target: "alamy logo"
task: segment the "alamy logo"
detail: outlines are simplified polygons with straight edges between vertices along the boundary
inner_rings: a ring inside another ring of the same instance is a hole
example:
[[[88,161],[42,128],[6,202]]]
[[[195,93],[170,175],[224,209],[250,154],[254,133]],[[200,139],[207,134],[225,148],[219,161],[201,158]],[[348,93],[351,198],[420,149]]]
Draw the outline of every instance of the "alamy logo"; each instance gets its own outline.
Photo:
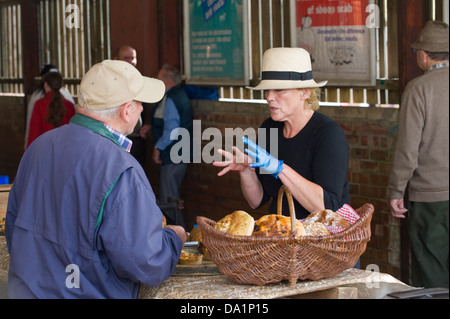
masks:
[[[176,164],[183,163],[190,163],[192,158],[193,163],[204,163],[209,164],[222,161],[222,156],[217,152],[221,149],[232,153],[232,147],[235,146],[242,151],[244,150],[244,143],[241,137],[246,136],[252,141],[256,141],[258,136],[258,145],[262,148],[267,150],[273,157],[278,157],[278,129],[272,128],[269,130],[270,134],[267,134],[265,127],[257,130],[253,128],[248,128],[244,130],[241,128],[225,128],[225,137],[218,128],[206,128],[202,133],[201,124],[201,120],[193,120],[193,133],[192,139],[188,130],[183,128],[179,128],[172,131],[170,137],[171,140],[178,140],[178,142],[172,146],[170,153],[170,158],[172,162]],[[202,141],[209,141],[202,149]],[[270,136],[270,140],[266,141],[266,136]],[[266,148],[270,143],[270,149]],[[238,164],[240,159],[237,157]],[[192,148],[193,154],[190,153]]]
[[[380,288],[380,269],[378,265],[374,264],[368,264],[366,268],[366,273],[367,271],[370,275],[368,279],[370,280],[366,283],[366,287],[370,289],[375,288]]]
[[[66,13],[70,13],[66,16],[65,22],[65,26],[70,29],[76,28],[80,28],[80,19],[81,21],[80,13],[80,9],[78,5],[74,4],[70,4],[66,6],[65,11]]]
[[[366,7],[366,12],[369,13],[369,14],[366,20],[366,24],[367,28],[380,28],[380,10],[379,6],[374,4],[371,4]]]
[[[66,279],[65,284],[68,289],[79,289],[80,287],[80,271],[79,266],[74,264],[71,264],[66,267],[65,272],[70,274],[66,277]]]

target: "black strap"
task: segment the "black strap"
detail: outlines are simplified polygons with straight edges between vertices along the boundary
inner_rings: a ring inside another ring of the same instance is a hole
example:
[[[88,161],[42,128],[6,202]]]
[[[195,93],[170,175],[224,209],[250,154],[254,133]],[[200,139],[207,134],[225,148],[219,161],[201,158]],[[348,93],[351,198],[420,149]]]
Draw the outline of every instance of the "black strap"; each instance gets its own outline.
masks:
[[[262,80],[280,80],[299,81],[313,80],[313,75],[312,71],[310,71],[302,73],[297,72],[281,71],[266,71],[262,72]]]

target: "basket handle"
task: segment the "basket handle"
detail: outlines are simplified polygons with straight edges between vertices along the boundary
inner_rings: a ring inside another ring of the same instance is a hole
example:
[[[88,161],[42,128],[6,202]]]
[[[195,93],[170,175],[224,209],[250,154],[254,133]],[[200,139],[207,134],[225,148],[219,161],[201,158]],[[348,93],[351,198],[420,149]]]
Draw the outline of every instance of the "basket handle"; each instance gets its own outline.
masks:
[[[285,185],[282,185],[280,189],[278,194],[277,211],[278,215],[282,215],[282,201],[284,193],[286,193],[286,195],[288,202],[291,220],[291,232],[294,233],[296,232],[296,218],[295,209],[291,192],[290,191]]]

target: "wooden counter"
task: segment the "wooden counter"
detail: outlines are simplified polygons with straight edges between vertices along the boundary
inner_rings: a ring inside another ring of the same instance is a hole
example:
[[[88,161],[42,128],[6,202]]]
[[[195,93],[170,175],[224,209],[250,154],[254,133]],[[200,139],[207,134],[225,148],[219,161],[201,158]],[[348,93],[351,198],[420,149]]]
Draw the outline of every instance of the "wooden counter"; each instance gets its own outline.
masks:
[[[386,295],[392,292],[404,291],[414,289],[389,275],[385,274],[355,269],[348,269],[336,277],[314,281],[299,281],[296,285],[292,286],[287,282],[262,286],[246,285],[237,284],[218,272],[214,264],[207,262],[201,265],[193,266],[179,265],[171,278],[158,287],[154,288],[141,286],[139,299],[268,299],[291,298],[305,299],[309,298],[320,299],[377,299],[386,298]],[[5,237],[0,236],[0,299],[6,297],[7,274],[9,264],[9,256],[7,251]]]
[[[232,281],[222,274],[194,276],[186,275],[174,275],[160,286],[155,288],[141,286],[140,299],[261,299],[297,298],[336,299],[376,299],[385,298],[388,293],[413,289],[387,274],[377,273],[355,269],[348,269],[336,277],[314,281],[299,281],[296,285],[292,286],[287,282],[262,286],[248,285],[241,285]]]
[[[12,185],[0,185],[0,220],[2,220],[6,215],[7,205],[9,194],[10,188],[11,190]]]

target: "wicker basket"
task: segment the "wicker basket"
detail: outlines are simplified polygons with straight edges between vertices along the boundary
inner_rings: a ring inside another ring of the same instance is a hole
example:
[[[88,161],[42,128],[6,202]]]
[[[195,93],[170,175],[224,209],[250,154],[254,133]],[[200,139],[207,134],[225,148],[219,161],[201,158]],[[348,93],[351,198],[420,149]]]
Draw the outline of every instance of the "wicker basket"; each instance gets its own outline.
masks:
[[[261,285],[289,280],[292,286],[299,280],[316,280],[336,276],[345,270],[353,267],[364,252],[371,235],[370,223],[374,210],[373,204],[366,204],[355,211],[361,216],[356,222],[343,232],[332,235],[320,237],[305,236],[296,238],[276,236],[272,237],[246,236],[236,236],[219,231],[214,228],[216,222],[205,217],[197,216],[197,222],[202,232],[202,242],[208,250],[212,260],[217,266],[220,272],[227,276],[237,283]],[[292,196],[287,188],[283,187],[280,190],[278,203],[282,203],[282,197],[285,192],[288,199],[290,212],[293,224],[295,223],[295,214]],[[281,215],[281,205],[279,204],[277,213]]]

